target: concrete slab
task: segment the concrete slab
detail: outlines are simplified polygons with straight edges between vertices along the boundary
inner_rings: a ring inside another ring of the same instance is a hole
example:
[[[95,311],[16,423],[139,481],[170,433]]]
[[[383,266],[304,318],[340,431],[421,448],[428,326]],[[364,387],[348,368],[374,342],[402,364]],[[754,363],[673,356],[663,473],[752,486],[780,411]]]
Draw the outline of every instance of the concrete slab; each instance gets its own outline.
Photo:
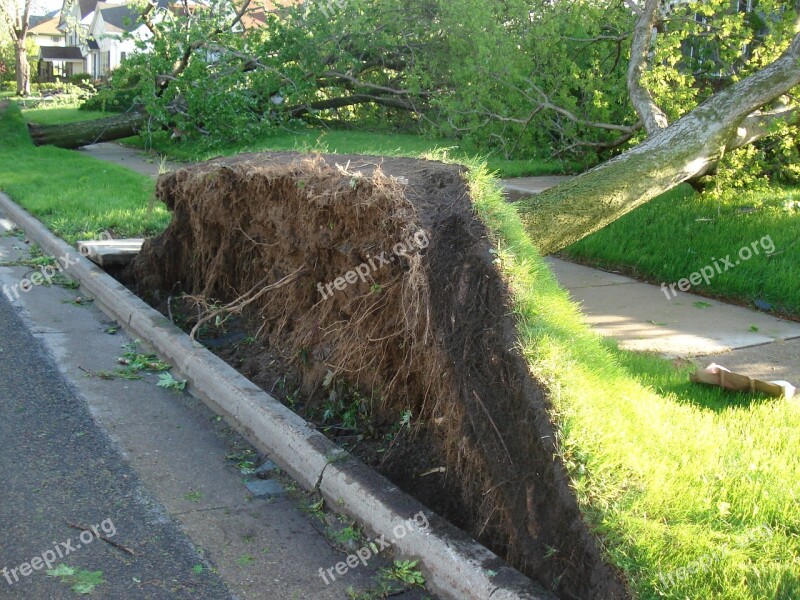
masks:
[[[254,470],[253,475],[255,477],[267,477],[278,469],[278,466],[274,462],[269,460],[265,460],[259,467]]]
[[[270,479],[263,480],[261,479],[246,481],[246,487],[254,497],[265,498],[274,498],[284,496],[286,491],[281,484],[274,480]]]
[[[626,277],[548,257],[547,261],[561,284],[581,306],[586,322],[602,335],[617,339],[621,347],[629,350],[657,352],[670,357],[684,357],[712,354],[800,337],[800,324],[776,318],[764,313],[686,293],[679,293],[677,297],[668,300],[659,286],[641,283]]]
[[[570,290],[591,287],[600,287],[612,285],[622,285],[640,283],[636,280],[616,273],[599,270],[551,257],[545,257],[545,261],[549,264],[556,274],[560,284]]]
[[[144,238],[132,238],[128,239],[95,240],[91,241],[79,241],[77,245],[79,252],[100,266],[104,267],[113,266],[124,266],[132,262],[139,253],[144,242]]]
[[[125,147],[115,143],[106,142],[83,147],[77,151],[87,155],[128,168],[138,173],[155,178],[161,173],[173,171],[181,167],[178,163],[158,159],[147,155],[135,149]]]

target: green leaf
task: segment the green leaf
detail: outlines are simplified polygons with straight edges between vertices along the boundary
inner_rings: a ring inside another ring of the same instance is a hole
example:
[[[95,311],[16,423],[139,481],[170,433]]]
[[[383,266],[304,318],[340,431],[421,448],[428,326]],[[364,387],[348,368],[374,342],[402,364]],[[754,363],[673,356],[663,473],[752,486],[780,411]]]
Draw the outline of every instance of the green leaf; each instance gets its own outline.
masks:
[[[54,569],[47,570],[46,573],[48,576],[57,577],[64,577],[73,576],[77,570],[65,564],[60,564]]]

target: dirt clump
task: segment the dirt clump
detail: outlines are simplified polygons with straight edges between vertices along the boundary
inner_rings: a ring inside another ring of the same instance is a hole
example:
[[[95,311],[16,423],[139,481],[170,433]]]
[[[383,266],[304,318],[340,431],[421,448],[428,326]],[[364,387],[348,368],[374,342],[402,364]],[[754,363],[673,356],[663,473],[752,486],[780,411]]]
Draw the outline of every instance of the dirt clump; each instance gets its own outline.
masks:
[[[509,293],[495,262],[494,250],[484,225],[474,215],[462,166],[413,159],[273,153],[214,160],[161,176],[156,192],[174,215],[165,233],[147,242],[132,268],[138,291],[155,303],[183,292],[201,300],[207,312],[233,306],[247,320],[249,333],[293,371],[308,413],[330,398],[331,381],[345,381],[359,390],[372,424],[390,424],[410,413],[415,433],[396,447],[392,460],[375,461],[394,482],[467,531],[525,573],[562,598],[603,599],[630,597],[620,574],[604,562],[598,543],[585,525],[556,448],[545,395],[518,350],[516,324],[510,310]],[[246,374],[264,386],[276,373],[262,375],[250,355]]]

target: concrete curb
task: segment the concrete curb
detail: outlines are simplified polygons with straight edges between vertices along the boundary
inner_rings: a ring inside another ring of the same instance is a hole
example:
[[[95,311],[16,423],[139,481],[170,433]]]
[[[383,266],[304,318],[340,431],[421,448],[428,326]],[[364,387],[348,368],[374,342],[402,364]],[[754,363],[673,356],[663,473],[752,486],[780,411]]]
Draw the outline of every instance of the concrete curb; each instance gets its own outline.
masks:
[[[203,347],[193,345],[185,333],[61,239],[56,237],[35,218],[0,192],[0,209],[48,254],[58,257],[67,256],[72,262],[67,271],[70,277],[77,280],[102,310],[151,347],[188,380],[190,390],[225,419],[250,442],[283,468],[307,490],[318,489],[331,506],[362,523],[367,530],[379,537],[383,535],[401,555],[420,559],[430,589],[445,598],[487,600],[555,600],[553,596],[498,557],[340,448],[286,407]],[[425,530],[409,527],[408,521],[422,511],[430,524]],[[335,565],[320,565],[326,569]]]

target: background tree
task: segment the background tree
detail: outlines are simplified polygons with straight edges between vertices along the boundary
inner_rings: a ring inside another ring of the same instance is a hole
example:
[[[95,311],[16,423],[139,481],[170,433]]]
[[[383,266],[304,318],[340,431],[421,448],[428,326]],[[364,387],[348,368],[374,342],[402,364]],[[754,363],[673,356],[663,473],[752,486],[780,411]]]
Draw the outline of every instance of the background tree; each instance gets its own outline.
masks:
[[[626,0],[636,17],[633,30],[627,80],[630,99],[648,137],[623,153],[568,182],[519,205],[528,229],[543,253],[554,252],[596,231],[649,200],[683,182],[700,178],[713,170],[722,158],[766,137],[778,135],[791,139],[797,122],[796,89],[800,82],[800,19],[796,5],[774,2],[762,2],[769,28],[742,26],[739,31],[750,31],[749,43],[755,48],[748,54],[739,45],[730,50],[724,32],[736,30],[730,23],[742,22],[736,13],[723,12],[716,32],[705,22],[701,30],[715,34],[700,38],[711,45],[711,64],[727,66],[720,76],[709,80],[707,71],[687,75],[676,71],[676,76],[694,78],[692,89],[663,92],[661,97],[674,102],[660,103],[653,84],[670,76],[669,64],[659,60],[658,45],[663,36],[668,40],[667,46],[675,47],[677,42],[662,34],[676,13],[657,0],[647,0],[641,4]],[[691,97],[687,102],[676,101],[682,94]],[[680,118],[669,126],[671,113]],[[698,3],[689,5],[689,9],[703,6]],[[731,58],[722,60],[727,49]],[[727,1],[716,5],[724,10]]]
[[[129,115],[62,128],[32,127],[34,141],[71,147],[130,134],[141,127],[168,128],[212,143],[253,138],[296,121],[342,123],[391,123],[408,126],[427,110],[430,98],[439,87],[425,72],[423,58],[431,54],[436,35],[431,33],[429,23],[435,21],[435,2],[418,1],[408,5],[400,0],[351,0],[345,4],[305,3],[266,13],[262,26],[245,29],[242,24],[254,5],[226,0],[212,0],[200,8],[160,14],[149,3],[142,6],[142,18],[153,34],[151,39],[138,42],[141,50],[112,74],[112,96],[122,92],[129,101]],[[98,100],[108,99],[101,93]]]
[[[685,181],[697,182],[754,143],[762,156],[771,151],[776,173],[796,177],[796,88],[800,82],[798,1],[760,0],[744,3],[716,0],[675,3],[664,0],[587,0],[579,2],[509,0],[499,3],[471,0],[350,0],[345,3],[305,3],[267,14],[263,26],[243,31],[242,17],[250,8],[249,1],[214,0],[193,11],[173,12],[156,22],[153,5],[144,5],[142,14],[154,37],[115,79],[130,82],[129,91],[143,107],[131,127],[146,122],[217,142],[258,136],[296,120],[427,127],[474,141],[509,156],[568,155],[599,166],[568,183],[518,206],[542,252],[553,252],[593,232],[659,194]],[[57,128],[33,127],[34,140],[69,145],[130,135],[131,130],[103,121]]]
[[[444,117],[439,121],[444,130],[499,150],[510,158],[537,154],[577,159],[590,166],[644,140],[653,130],[637,110],[636,103],[642,108],[650,97],[663,122],[676,120],[715,94],[776,59],[797,6],[785,1],[761,0],[737,3],[726,0],[638,3],[619,0],[597,0],[582,2],[551,2],[547,0],[507,0],[502,3],[476,3],[471,0],[455,0],[446,3],[449,22],[447,61],[455,82],[449,93],[435,99]],[[652,9],[651,19],[641,25],[638,48],[631,50],[639,14],[645,5]]]
[[[15,57],[15,68],[18,96],[30,96],[31,73],[28,55],[27,35],[29,28],[31,11],[37,7],[35,0],[4,0],[0,5],[0,20],[14,47]]]
[[[592,164],[604,150],[615,148],[634,138],[641,126],[627,99],[625,72],[630,43],[631,13],[621,1],[551,2],[544,0],[510,0],[500,3],[477,3],[470,0],[442,2],[443,39],[445,46],[441,54],[441,67],[452,74],[448,93],[436,97],[435,103],[440,112],[439,125],[446,135],[454,135],[499,152],[507,158],[531,156],[580,158]]]

